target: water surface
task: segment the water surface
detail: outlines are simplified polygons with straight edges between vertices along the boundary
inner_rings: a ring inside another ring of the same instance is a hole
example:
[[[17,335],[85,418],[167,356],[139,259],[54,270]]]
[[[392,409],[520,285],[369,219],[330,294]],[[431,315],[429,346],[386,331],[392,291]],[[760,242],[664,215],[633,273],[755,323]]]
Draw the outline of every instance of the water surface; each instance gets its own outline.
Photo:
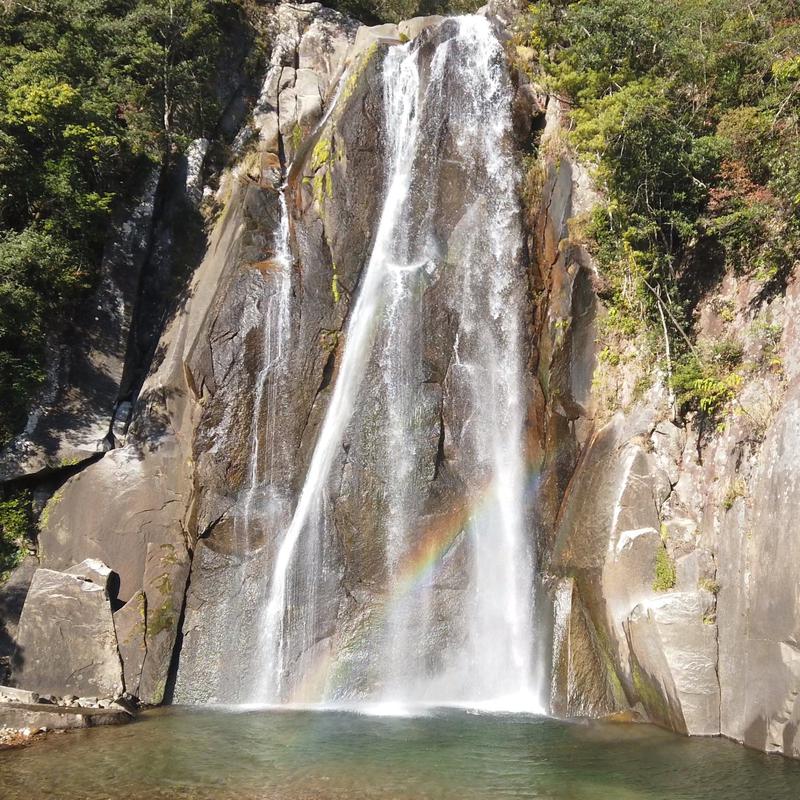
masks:
[[[566,723],[545,718],[444,711],[421,717],[374,717],[342,712],[185,710],[173,708],[147,713],[131,725],[86,730],[51,737],[21,750],[0,752],[0,799],[58,798],[62,800],[177,800],[413,800],[516,800],[521,797],[554,800],[754,800],[796,800],[800,795],[800,763],[751,751],[721,739],[685,739],[650,726]]]

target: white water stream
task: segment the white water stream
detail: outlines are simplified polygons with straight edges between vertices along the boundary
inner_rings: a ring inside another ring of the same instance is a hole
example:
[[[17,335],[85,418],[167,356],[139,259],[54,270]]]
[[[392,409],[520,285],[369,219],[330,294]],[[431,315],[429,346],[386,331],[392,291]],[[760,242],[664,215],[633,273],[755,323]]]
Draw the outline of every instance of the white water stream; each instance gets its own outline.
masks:
[[[286,636],[290,585],[300,569],[309,592],[315,583],[309,564],[297,564],[299,541],[319,524],[332,467],[354,413],[370,359],[378,356],[386,399],[383,456],[386,466],[386,518],[387,612],[376,667],[381,677],[379,691],[363,700],[397,708],[417,704],[463,704],[513,710],[539,710],[540,696],[533,665],[533,547],[526,506],[526,467],[523,447],[526,410],[521,315],[526,287],[519,270],[521,238],[514,158],[506,145],[511,128],[511,92],[500,46],[484,17],[458,18],[456,34],[440,43],[423,75],[415,43],[391,48],[384,59],[383,72],[388,164],[385,196],[373,247],[346,330],[345,345],[332,393],[294,514],[274,557],[260,628],[261,671],[251,700],[276,703],[286,699]],[[458,452],[458,468],[472,504],[460,527],[468,572],[452,647],[432,660],[425,644],[435,621],[430,585],[406,592],[403,577],[419,534],[414,418],[420,382],[419,288],[423,279],[435,279],[439,270],[457,270],[456,293],[446,299],[458,322],[447,391],[455,392],[466,411],[454,444]],[[429,245],[436,208],[415,193],[437,182],[437,143],[429,137],[446,129],[452,133],[458,158],[482,182],[464,202],[463,215],[451,238],[445,263],[438,263]],[[259,472],[261,457],[257,445],[251,463],[251,493],[268,478]],[[261,409],[268,382],[259,378],[255,408]],[[246,501],[246,520],[256,507],[251,498]],[[428,218],[414,218],[424,207]],[[264,351],[278,353],[269,341]]]

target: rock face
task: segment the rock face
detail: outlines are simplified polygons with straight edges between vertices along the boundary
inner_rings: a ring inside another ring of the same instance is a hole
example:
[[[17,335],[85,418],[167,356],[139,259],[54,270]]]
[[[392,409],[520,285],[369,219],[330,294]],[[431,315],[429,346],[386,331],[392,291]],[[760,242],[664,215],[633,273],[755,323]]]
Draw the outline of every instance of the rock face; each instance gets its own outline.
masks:
[[[700,537],[698,518],[675,497],[687,434],[668,421],[664,395],[655,390],[643,401],[631,404],[625,413],[618,412],[603,426],[596,425],[609,408],[596,382],[595,342],[597,314],[603,311],[595,295],[592,260],[570,233],[570,221],[591,207],[596,200],[582,170],[558,149],[559,108],[551,101],[541,150],[546,176],[535,229],[537,262],[547,270],[541,278],[549,293],[541,339],[540,376],[545,393],[547,426],[557,431],[547,447],[562,451],[545,457],[544,514],[554,520],[552,545],[545,544],[545,569],[552,577],[561,623],[555,627],[553,706],[558,713],[606,714],[634,707],[661,725],[689,734],[714,734],[720,731],[720,685],[717,675],[716,597],[703,586],[714,587],[715,569],[712,554]]]
[[[558,129],[558,110],[551,99],[541,153],[545,178],[532,248],[546,271],[541,280],[549,295],[545,308],[539,372],[545,395],[545,425],[552,430],[542,484],[543,514],[553,513],[553,544],[544,543],[544,559],[556,603],[552,708],[560,713],[597,715],[634,707],[662,725],[691,734],[722,734],[760,749],[798,757],[798,573],[796,524],[800,470],[793,454],[798,434],[797,276],[792,276],[785,295],[764,301],[756,282],[729,277],[699,305],[699,337],[733,337],[741,343],[750,372],[739,393],[738,410],[711,432],[695,417],[677,426],[667,393],[658,385],[643,393],[636,388],[636,354],[624,353],[620,366],[593,363],[592,313],[575,314],[575,300],[602,315],[591,277],[592,267],[565,223],[591,204],[581,170],[547,141]],[[783,333],[778,344],[764,343],[764,327]],[[764,348],[778,349],[780,360],[765,364]],[[577,296],[574,290],[582,274],[591,278]],[[729,322],[718,311],[730,306]]]
[[[51,470],[88,459],[110,448],[111,423],[122,385],[130,327],[140,274],[148,252],[159,174],[157,169],[146,178],[138,204],[132,209],[124,210],[113,231],[103,259],[100,284],[94,294],[78,312],[76,330],[71,332],[70,343],[59,348],[50,368],[47,387],[30,415],[24,432],[0,452],[0,481]]]
[[[16,686],[43,694],[103,697],[116,697],[123,693],[122,672],[116,642],[116,637],[110,604],[104,586],[76,576],[40,568],[34,575],[19,624],[14,675]]]
[[[800,583],[797,576],[798,537],[797,514],[800,507],[800,470],[795,450],[800,442],[800,390],[795,382],[753,462],[745,498],[737,498],[724,516],[717,553],[719,592],[719,677],[723,688],[721,732],[750,746],[800,757],[800,645]]]
[[[0,680],[7,682],[12,666],[13,659],[16,649],[16,642],[19,620],[23,609],[23,605],[33,576],[38,566],[36,558],[29,555],[14,571],[7,582],[0,587]]]
[[[144,663],[147,656],[146,640],[147,616],[146,597],[144,591],[140,590],[120,609],[113,615],[118,647],[123,669],[123,676],[126,693],[134,697],[141,697],[141,680]]]
[[[268,191],[244,222],[243,248],[254,247],[215,307],[210,323],[216,343],[212,353],[197,348],[190,363],[194,385],[203,387],[204,402],[195,440],[197,530],[205,532],[195,551],[173,698],[180,702],[251,699],[242,693],[264,666],[254,627],[282,531],[288,527],[344,355],[344,330],[378,230],[381,204],[364,199],[384,197],[387,165],[383,69],[389,48],[416,34],[421,76],[432,72],[439,45],[456,37],[457,25],[426,17],[399,27],[360,28],[343,62],[348,68],[333,105],[299,145],[287,142],[295,107],[284,94],[298,87],[301,70],[273,64],[260,99],[262,164],[283,152],[291,156],[286,166],[290,241],[294,258],[290,311],[284,329],[267,329],[274,311],[277,243],[263,240],[263,231],[278,228]],[[388,400],[382,355],[389,333],[380,333],[363,368],[363,386],[333,462],[323,508],[301,543],[297,560],[314,579],[314,589],[293,581],[284,661],[298,674],[328,660],[331,683],[309,689],[342,697],[364,696],[375,687],[382,609],[387,588],[387,505],[385,408]],[[414,406],[414,478],[423,529],[447,528],[465,515],[469,479],[466,380],[457,360],[460,309],[448,302],[461,294],[457,267],[471,226],[485,214],[472,171],[486,168],[478,160],[467,169],[459,152],[458,132],[450,126],[447,99],[431,100],[418,124],[431,132],[426,174],[418,177],[408,215],[429,226],[430,265],[419,286],[419,307],[412,323],[421,343],[418,386]],[[463,600],[468,559],[462,536],[453,544],[447,563],[430,587],[436,622],[426,635],[441,659],[462,634],[451,625]],[[287,336],[285,375],[275,369],[263,377],[264,349],[280,336]],[[259,397],[274,398],[268,413],[278,421],[251,428]],[[269,485],[269,497],[247,491],[255,475]],[[532,322],[533,310],[522,283],[522,317]],[[275,130],[282,134],[283,147],[272,151]],[[302,54],[311,29],[301,35],[298,51]],[[466,335],[462,338],[462,356],[471,356]],[[528,364],[532,355],[525,344],[521,360]],[[261,297],[261,317],[251,310]],[[222,589],[225,605],[214,601]]]
[[[254,652],[254,614],[264,589],[263,575],[268,572],[270,554],[263,543],[274,540],[294,501],[301,462],[296,459],[318,390],[330,380],[331,347],[344,320],[343,308],[336,309],[331,290],[332,267],[318,228],[295,234],[306,246],[295,271],[282,263],[278,233],[281,227],[280,183],[292,164],[311,158],[311,139],[342,70],[356,27],[347,19],[324,8],[314,19],[283,5],[276,16],[277,40],[254,116],[258,143],[254,169],[243,164],[250,181],[236,176],[226,208],[236,249],[223,251],[218,260],[224,276],[200,336],[187,359],[192,383],[204,403],[196,428],[194,447],[197,532],[201,534],[194,556],[174,699],[194,702],[240,695],[233,683],[247,684],[260,665],[249,660]],[[366,236],[341,263],[342,280],[354,281],[370,234],[358,223],[352,226],[351,241]],[[263,510],[266,499],[246,492],[252,468],[272,477],[270,509],[257,514],[253,525],[247,524],[253,506]],[[270,370],[268,362],[289,351],[289,339],[298,363]],[[271,397],[270,413],[279,423],[270,423],[255,414],[255,402]],[[264,456],[251,465],[253,437]],[[365,145],[362,154],[362,169],[370,169],[369,147]],[[354,112],[351,125],[362,131],[363,116]],[[351,107],[358,108],[364,92],[355,90]],[[232,677],[220,685],[224,665]],[[291,312],[285,291],[292,284]],[[284,317],[277,311],[279,302],[285,305]],[[219,604],[220,591],[228,600]]]

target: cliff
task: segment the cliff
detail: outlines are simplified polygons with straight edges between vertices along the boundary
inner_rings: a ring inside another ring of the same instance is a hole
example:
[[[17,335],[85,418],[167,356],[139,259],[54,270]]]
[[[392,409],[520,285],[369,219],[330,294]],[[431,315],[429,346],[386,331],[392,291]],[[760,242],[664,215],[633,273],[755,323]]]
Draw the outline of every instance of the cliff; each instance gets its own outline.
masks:
[[[555,601],[553,709],[568,714],[607,714],[631,708],[675,731],[705,735],[722,734],[756,748],[797,757],[797,609],[793,551],[797,471],[791,454],[796,433],[797,348],[792,310],[796,302],[796,275],[791,276],[784,292],[768,295],[757,279],[726,274],[704,291],[697,310],[697,342],[735,342],[740,378],[736,398],[711,423],[703,413],[679,415],[666,383],[666,358],[659,368],[641,361],[641,342],[627,341],[602,324],[607,312],[594,289],[603,283],[581,243],[579,219],[595,200],[583,170],[558,141],[560,109],[552,99],[542,146],[544,190],[535,207],[539,267],[548,293],[542,342],[553,341],[554,357],[541,365],[551,426],[560,429],[551,450],[564,458],[566,485],[553,481],[555,515],[544,564]]]

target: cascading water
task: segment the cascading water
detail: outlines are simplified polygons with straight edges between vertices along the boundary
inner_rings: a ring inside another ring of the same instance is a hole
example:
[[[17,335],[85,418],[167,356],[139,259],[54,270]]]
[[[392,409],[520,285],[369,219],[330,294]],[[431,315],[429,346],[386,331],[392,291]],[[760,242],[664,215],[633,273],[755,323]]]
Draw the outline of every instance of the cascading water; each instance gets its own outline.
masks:
[[[262,516],[269,499],[267,495],[274,484],[276,459],[274,449],[278,440],[275,428],[280,416],[275,413],[290,333],[291,268],[292,258],[289,242],[289,222],[284,189],[280,193],[280,224],[275,240],[275,252],[267,278],[271,291],[264,299],[261,352],[262,362],[256,379],[253,417],[249,439],[251,443],[248,489],[244,499],[241,517],[245,532],[250,531],[254,522],[253,515]]]
[[[526,286],[520,253],[522,241],[513,154],[508,144],[511,129],[510,90],[501,48],[485,17],[457,18],[453,34],[440,42],[423,70],[415,43],[390,48],[384,59],[383,78],[388,160],[385,198],[372,251],[346,331],[345,347],[330,400],[291,523],[277,548],[261,621],[261,672],[251,699],[275,703],[287,700],[287,642],[292,633],[291,587],[300,583],[303,595],[313,594],[318,565],[297,564],[301,541],[320,536],[333,464],[363,393],[371,359],[380,365],[384,425],[373,447],[384,465],[386,580],[383,624],[372,649],[374,686],[356,699],[390,704],[457,703],[532,710],[542,707],[533,666],[533,600],[535,567],[527,502],[524,439],[526,384],[522,340]],[[467,571],[457,618],[450,621],[450,645],[445,653],[432,653],[429,633],[437,622],[436,599],[430,580],[409,593],[404,587],[406,566],[419,546],[421,510],[417,497],[421,487],[415,418],[419,391],[425,379],[420,363],[424,337],[417,324],[423,290],[447,273],[455,289],[446,300],[457,324],[446,388],[464,409],[459,430],[450,432],[455,468],[467,499],[458,537]],[[461,169],[471,176],[458,223],[450,233],[444,257],[434,224],[439,210],[425,191],[433,176],[447,167],[441,155],[441,141],[448,136]],[[328,695],[348,696],[347,687],[328,686]]]
[[[270,553],[263,543],[285,524],[289,511],[281,473],[286,459],[278,427],[281,416],[278,410],[286,404],[286,357],[291,344],[291,278],[292,256],[289,244],[289,223],[285,197],[280,192],[280,222],[266,248],[268,259],[262,262],[260,270],[251,272],[253,284],[241,321],[241,335],[258,334],[257,366],[252,385],[253,407],[248,439],[250,445],[247,459],[248,481],[231,514],[234,549],[230,557],[230,572],[220,577],[220,612],[208,618],[209,642],[213,647],[214,670],[203,677],[209,682],[209,695],[215,702],[237,700],[245,696],[261,667],[256,651],[257,637],[249,617],[252,610],[263,604],[264,587],[251,577],[268,570]],[[178,697],[191,698],[192,675],[179,675]],[[240,652],[247,659],[235,670],[227,668],[223,653]]]
[[[388,110],[389,119],[398,122],[391,148],[393,166],[387,196],[373,251],[347,332],[347,343],[338,377],[293,518],[279,549],[275,561],[263,622],[263,646],[261,650],[265,658],[263,680],[257,688],[256,697],[270,701],[280,701],[282,694],[284,627],[288,578],[297,542],[313,511],[319,512],[319,506],[334,456],[351,416],[365,366],[369,356],[376,329],[376,321],[382,313],[385,297],[384,283],[391,247],[410,182],[410,168],[416,136],[413,106],[416,93],[414,73],[408,69],[407,80],[403,96],[395,100],[398,107]]]

